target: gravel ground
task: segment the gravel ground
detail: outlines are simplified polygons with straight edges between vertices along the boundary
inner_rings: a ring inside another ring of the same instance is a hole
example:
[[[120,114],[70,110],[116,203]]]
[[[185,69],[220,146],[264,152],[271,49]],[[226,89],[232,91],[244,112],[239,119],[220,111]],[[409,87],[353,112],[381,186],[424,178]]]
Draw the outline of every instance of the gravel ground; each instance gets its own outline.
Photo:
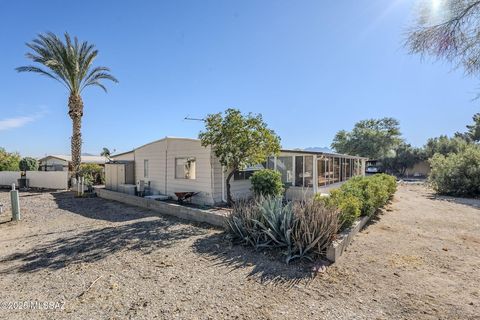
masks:
[[[49,193],[21,192],[22,222],[9,222],[8,192],[0,191],[0,202],[7,204],[6,211],[0,218],[0,274],[2,286],[0,292],[0,319],[215,319],[222,318],[255,319],[480,319],[480,200],[468,200],[435,196],[424,187],[416,185],[401,185],[392,204],[360,233],[339,261],[322,274],[311,274],[312,265],[305,262],[286,266],[277,256],[231,245],[220,230],[159,215],[149,211],[97,198],[77,199],[67,192]],[[8,310],[16,301],[57,302],[58,310]]]

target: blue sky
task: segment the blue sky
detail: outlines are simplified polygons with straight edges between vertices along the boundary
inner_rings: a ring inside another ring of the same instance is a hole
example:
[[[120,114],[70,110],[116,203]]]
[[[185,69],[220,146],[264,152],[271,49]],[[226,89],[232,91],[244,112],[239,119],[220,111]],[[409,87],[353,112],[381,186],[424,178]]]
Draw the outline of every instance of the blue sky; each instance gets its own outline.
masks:
[[[462,130],[479,108],[480,100],[473,100],[479,89],[477,80],[464,76],[461,70],[452,70],[450,65],[409,55],[402,45],[407,27],[412,19],[413,0],[289,1],[198,1],[24,1],[0,1],[0,36],[2,43],[0,66],[0,146],[23,155],[37,156],[70,152],[71,123],[67,113],[67,91],[55,81],[32,74],[16,74],[15,67],[27,64],[25,43],[41,32],[69,33],[96,44],[100,52],[96,64],[109,66],[121,83],[108,84],[109,94],[95,88],[84,90],[83,152],[99,153],[104,146],[121,152],[165,136],[196,137],[203,126],[201,122],[183,120],[184,116],[199,117],[231,107],[263,114],[266,121],[281,137],[285,148],[327,146],[339,129],[351,129],[354,123],[362,119],[390,116],[399,119],[404,137],[414,145],[422,146],[427,138]]]

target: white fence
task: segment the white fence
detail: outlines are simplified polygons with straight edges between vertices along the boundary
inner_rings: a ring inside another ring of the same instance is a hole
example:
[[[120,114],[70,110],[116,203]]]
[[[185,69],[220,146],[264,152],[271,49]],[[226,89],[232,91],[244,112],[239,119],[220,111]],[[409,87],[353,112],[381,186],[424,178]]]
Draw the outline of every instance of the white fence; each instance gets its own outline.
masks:
[[[21,173],[18,171],[0,171],[0,186],[11,186],[13,182],[14,183],[16,184],[18,183],[17,180],[18,179],[21,177]]]
[[[60,189],[64,190],[68,188],[68,171],[26,171],[26,178],[29,179],[29,186],[34,188],[38,188],[55,189],[60,190]]]
[[[26,177],[29,181],[29,186],[33,188],[40,188],[62,190],[68,189],[68,171],[26,171]],[[4,171],[0,171],[0,186],[9,186],[13,183],[17,184],[17,181],[21,176],[20,172]]]

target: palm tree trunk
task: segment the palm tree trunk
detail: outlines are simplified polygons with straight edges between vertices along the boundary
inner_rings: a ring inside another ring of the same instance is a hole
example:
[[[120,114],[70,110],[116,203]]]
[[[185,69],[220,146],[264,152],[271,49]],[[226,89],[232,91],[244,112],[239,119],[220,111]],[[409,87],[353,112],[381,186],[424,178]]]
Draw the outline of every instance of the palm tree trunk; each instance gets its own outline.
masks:
[[[83,102],[80,95],[71,94],[69,98],[69,104],[68,102],[69,110],[69,115],[72,120],[72,129],[71,146],[72,166],[73,176],[78,177],[80,167],[81,159],[81,148],[82,144],[81,131],[81,121],[83,114]]]

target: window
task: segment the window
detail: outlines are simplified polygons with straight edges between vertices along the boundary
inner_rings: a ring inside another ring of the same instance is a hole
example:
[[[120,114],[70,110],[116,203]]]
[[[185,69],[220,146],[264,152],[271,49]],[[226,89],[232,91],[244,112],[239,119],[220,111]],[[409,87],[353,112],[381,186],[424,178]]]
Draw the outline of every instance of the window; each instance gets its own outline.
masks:
[[[149,160],[146,160],[145,158],[144,163],[144,178],[148,178],[149,170]]]
[[[238,170],[234,172],[234,180],[249,180],[250,178],[255,172],[266,168],[266,162],[263,163],[248,167],[243,170]]]
[[[234,172],[234,180],[236,181],[243,180],[247,180],[252,176],[255,171],[250,170],[246,171],[240,170],[238,170]]]
[[[196,159],[192,157],[187,157],[189,158],[176,158],[175,161],[175,178],[178,179],[196,179]]]

